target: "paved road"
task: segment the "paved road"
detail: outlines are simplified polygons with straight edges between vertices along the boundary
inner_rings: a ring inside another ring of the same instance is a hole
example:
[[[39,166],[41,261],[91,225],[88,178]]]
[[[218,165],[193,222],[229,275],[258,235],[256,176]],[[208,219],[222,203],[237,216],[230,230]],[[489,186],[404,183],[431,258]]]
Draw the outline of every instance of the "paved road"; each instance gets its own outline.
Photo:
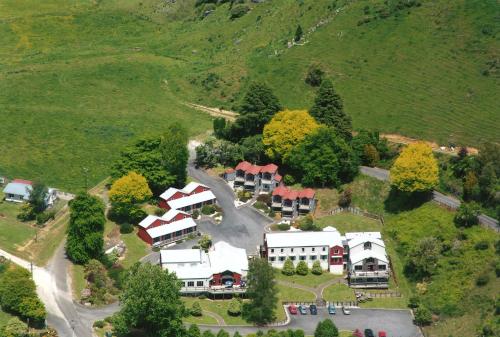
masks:
[[[461,201],[451,196],[445,195],[437,191],[433,191],[433,200],[438,203],[445,206],[453,209],[457,209],[460,205]],[[364,174],[375,178],[379,180],[385,181],[389,181],[389,171],[384,169],[361,166],[359,171]],[[480,223],[484,226],[488,227],[496,231],[500,231],[499,221],[495,219],[484,214],[480,214],[478,218]]]
[[[340,330],[350,330],[371,328],[375,333],[381,330],[387,331],[388,336],[395,337],[421,337],[422,335],[419,329],[413,323],[413,318],[409,310],[360,309],[351,309],[351,315],[343,315],[339,309],[337,315],[332,316],[327,313],[326,308],[318,308],[318,315],[295,315],[291,316],[290,324],[285,326],[260,328],[263,332],[272,329],[278,330],[297,329],[303,329],[306,335],[313,335],[317,324],[320,320],[331,318]],[[222,328],[232,334],[238,330],[242,335],[253,333],[259,330],[257,327],[245,326],[236,327],[230,326]],[[200,326],[200,330],[207,330],[218,331],[221,327],[213,326]]]

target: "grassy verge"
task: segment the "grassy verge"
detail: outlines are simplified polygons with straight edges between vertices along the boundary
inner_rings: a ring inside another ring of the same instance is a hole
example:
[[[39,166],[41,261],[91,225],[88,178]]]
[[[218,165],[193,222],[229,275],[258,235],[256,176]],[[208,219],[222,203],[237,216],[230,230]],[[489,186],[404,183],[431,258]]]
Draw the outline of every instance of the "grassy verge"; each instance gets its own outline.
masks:
[[[382,231],[382,225],[380,221],[369,218],[363,216],[345,212],[346,213],[340,213],[335,215],[318,218],[315,222],[323,228],[327,226],[332,226],[336,228],[342,233],[349,232],[377,231]]]
[[[296,275],[289,276],[282,274],[280,270],[275,270],[275,276],[277,280],[285,281],[287,282],[294,283],[309,287],[314,288],[324,283],[339,277],[338,275],[334,275],[326,272],[320,275],[315,275],[311,273],[304,276],[295,274]]]
[[[346,301],[352,301],[356,300],[355,294],[353,289],[344,284],[334,284],[324,289],[323,294],[323,298],[327,301],[333,301],[337,302]]]
[[[148,254],[149,250],[149,246],[137,236],[137,229],[135,228],[133,232],[128,234],[121,234],[121,238],[124,242],[126,246],[125,257],[121,264],[126,268],[128,268],[138,261],[143,257]]]
[[[71,282],[72,286],[73,296],[76,299],[80,299],[82,292],[86,285],[85,277],[84,266],[79,265],[71,264],[70,270],[72,275],[72,279]]]
[[[404,309],[408,309],[408,303],[406,299],[407,298],[402,297],[396,298],[398,297],[393,297],[391,298],[376,298],[370,301],[362,302],[364,303],[359,303],[359,306],[363,308],[375,308]]]

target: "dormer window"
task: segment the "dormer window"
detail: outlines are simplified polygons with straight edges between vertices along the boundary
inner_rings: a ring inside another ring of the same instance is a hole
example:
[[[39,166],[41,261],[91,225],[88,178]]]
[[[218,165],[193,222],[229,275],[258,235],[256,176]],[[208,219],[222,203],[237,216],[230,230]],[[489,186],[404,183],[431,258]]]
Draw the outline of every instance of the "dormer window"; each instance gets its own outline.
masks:
[[[367,241],[369,242],[365,242],[364,245],[364,249],[367,250],[371,250],[372,247],[371,242]]]

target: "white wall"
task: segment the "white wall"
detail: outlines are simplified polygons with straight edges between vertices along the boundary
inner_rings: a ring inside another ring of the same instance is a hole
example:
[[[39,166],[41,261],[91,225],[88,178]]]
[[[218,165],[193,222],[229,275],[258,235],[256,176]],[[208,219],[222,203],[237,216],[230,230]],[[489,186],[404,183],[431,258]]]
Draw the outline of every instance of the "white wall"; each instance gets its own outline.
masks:
[[[287,258],[294,256],[295,260],[293,261],[295,266],[301,261],[299,257],[303,256],[305,257],[305,261],[310,269],[316,260],[320,261],[320,264],[323,270],[328,270],[328,260],[329,250],[328,246],[317,246],[315,247],[298,247],[268,248],[268,261],[273,267],[281,269],[283,266]],[[315,260],[311,260],[311,256],[315,256]],[[271,257],[275,257],[275,261],[271,261]],[[280,261],[280,256],[284,260]],[[324,259],[320,258],[324,255]],[[274,252],[271,250],[274,249]]]

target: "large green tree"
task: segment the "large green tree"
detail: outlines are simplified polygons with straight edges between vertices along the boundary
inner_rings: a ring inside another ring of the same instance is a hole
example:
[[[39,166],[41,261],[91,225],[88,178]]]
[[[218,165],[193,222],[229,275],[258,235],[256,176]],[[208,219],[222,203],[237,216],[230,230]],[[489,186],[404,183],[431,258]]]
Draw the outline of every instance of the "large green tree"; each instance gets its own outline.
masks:
[[[344,112],[343,103],[341,98],[335,91],[333,84],[330,80],[323,80],[318,92],[313,106],[310,110],[310,113],[318,122],[334,128],[338,134],[346,140],[350,140],[352,137],[352,122],[351,117]]]
[[[80,194],[70,202],[70,220],[67,239],[66,250],[68,257],[74,262],[80,264],[85,264],[91,259],[100,259],[103,253],[103,239],[104,225],[106,221],[104,213],[105,209],[103,202],[97,197],[86,194]]]
[[[117,179],[127,174],[132,171],[139,173],[147,179],[150,188],[154,195],[159,195],[168,187],[173,185],[180,187],[185,184],[188,155],[187,143],[188,139],[187,134],[181,126],[177,124],[172,124],[162,136],[145,138],[137,141],[133,146],[123,151],[120,157],[112,167],[111,172],[112,179]]]
[[[358,161],[357,157],[347,142],[336,134],[335,130],[325,127],[321,127],[315,132],[305,137],[303,141],[293,148],[287,160],[287,162],[297,173],[301,178],[302,184],[309,186],[338,186],[342,183],[350,181],[358,173]]]
[[[244,304],[243,309],[243,317],[247,320],[258,325],[263,325],[272,322],[276,317],[275,313],[277,304],[277,289],[275,279],[274,271],[265,259],[258,258],[251,261],[249,265],[247,288],[246,294],[250,301]]]
[[[43,213],[47,207],[47,200],[48,190],[47,186],[41,183],[34,183],[31,190],[28,202],[32,209],[35,214]]]
[[[442,246],[441,242],[437,239],[433,237],[424,237],[416,243],[416,245],[412,247],[409,253],[409,258],[405,270],[408,276],[414,279],[421,279],[432,275],[435,273],[440,255]]]
[[[261,134],[264,127],[278,111],[282,110],[282,106],[277,98],[269,87],[263,83],[254,82],[250,84],[239,109],[239,115],[234,123],[229,126],[229,137],[234,140],[238,141],[243,138],[254,135]]]
[[[338,337],[339,333],[337,328],[331,319],[326,319],[318,323],[314,333],[314,337]]]
[[[113,321],[114,331],[117,336],[127,336],[133,328],[142,330],[145,336],[152,337],[183,337],[188,336],[182,322],[182,318],[185,314],[185,308],[180,296],[180,284],[174,273],[170,273],[166,270],[162,270],[160,266],[147,263],[143,264],[137,263],[131,268],[124,287],[124,291],[120,297],[121,308],[119,312],[113,316]]]

